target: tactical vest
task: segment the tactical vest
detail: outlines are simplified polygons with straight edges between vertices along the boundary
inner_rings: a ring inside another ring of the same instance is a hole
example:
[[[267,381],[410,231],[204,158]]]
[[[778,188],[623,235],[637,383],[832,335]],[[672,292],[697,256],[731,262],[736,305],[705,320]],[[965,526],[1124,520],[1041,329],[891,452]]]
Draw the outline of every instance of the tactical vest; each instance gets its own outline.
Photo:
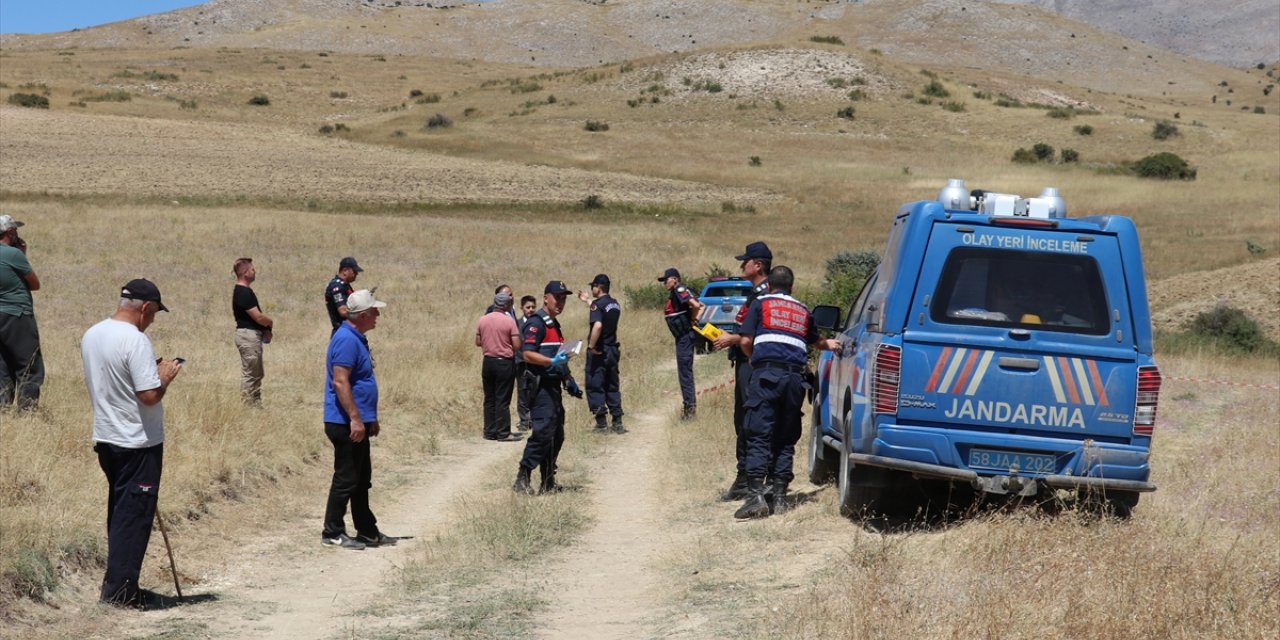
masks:
[[[808,343],[807,339],[810,315],[808,308],[802,303],[788,295],[781,293],[761,295],[757,300],[760,307],[760,322],[758,330],[753,339],[752,363],[773,362],[801,365],[807,364]]]

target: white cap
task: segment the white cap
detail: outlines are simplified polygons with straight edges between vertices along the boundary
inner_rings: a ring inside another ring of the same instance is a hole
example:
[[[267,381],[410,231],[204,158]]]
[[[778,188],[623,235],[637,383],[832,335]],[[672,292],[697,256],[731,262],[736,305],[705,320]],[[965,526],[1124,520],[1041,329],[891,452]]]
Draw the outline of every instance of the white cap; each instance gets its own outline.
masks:
[[[15,220],[9,215],[0,215],[0,234],[19,227],[24,226],[23,222]]]
[[[359,313],[374,308],[382,308],[386,306],[386,303],[375,299],[373,291],[364,289],[353,292],[347,299],[347,305],[348,313]]]

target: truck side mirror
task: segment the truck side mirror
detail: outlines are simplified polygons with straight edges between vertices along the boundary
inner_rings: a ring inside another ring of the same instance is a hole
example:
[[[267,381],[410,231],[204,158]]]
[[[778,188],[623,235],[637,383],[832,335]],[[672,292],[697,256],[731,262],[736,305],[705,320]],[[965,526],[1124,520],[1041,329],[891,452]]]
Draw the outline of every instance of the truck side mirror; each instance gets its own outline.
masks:
[[[819,328],[833,331],[837,330],[841,323],[841,310],[837,307],[829,305],[818,305],[811,311],[816,325]]]

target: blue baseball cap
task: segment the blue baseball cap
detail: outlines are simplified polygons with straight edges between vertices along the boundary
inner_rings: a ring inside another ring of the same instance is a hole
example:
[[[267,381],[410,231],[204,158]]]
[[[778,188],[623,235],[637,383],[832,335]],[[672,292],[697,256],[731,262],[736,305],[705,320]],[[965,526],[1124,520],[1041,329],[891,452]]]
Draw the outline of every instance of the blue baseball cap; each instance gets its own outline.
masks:
[[[557,295],[570,293],[571,291],[561,280],[553,280],[548,282],[548,283],[544,289],[544,294],[555,294]]]
[[[358,264],[355,258],[349,256],[341,259],[339,266],[339,270],[347,268],[351,268],[357,273],[361,273],[363,270]]]

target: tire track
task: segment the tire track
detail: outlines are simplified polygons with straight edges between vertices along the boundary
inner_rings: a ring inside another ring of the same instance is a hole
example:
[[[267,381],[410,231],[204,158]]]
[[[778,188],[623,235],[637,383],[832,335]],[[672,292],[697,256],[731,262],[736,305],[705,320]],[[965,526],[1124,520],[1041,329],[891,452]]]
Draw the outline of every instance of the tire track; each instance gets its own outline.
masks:
[[[333,636],[338,631],[354,633],[360,624],[377,625],[378,618],[350,617],[352,613],[372,603],[387,577],[415,552],[417,540],[429,539],[450,524],[449,503],[479,482],[489,465],[518,450],[506,445],[476,441],[455,443],[451,454],[431,458],[431,465],[420,464],[398,470],[409,475],[403,485],[395,489],[395,501],[378,507],[380,528],[389,535],[415,536],[394,546],[353,551],[320,546],[318,538],[319,524],[311,518],[283,523],[278,536],[265,533],[251,548],[226,554],[237,562],[199,591],[216,594],[220,599],[210,603],[142,614],[134,631],[122,630],[124,637],[135,637],[135,633],[154,633],[160,624],[178,628],[204,627],[209,637],[264,638],[320,638]],[[293,538],[283,549],[279,535]]]

